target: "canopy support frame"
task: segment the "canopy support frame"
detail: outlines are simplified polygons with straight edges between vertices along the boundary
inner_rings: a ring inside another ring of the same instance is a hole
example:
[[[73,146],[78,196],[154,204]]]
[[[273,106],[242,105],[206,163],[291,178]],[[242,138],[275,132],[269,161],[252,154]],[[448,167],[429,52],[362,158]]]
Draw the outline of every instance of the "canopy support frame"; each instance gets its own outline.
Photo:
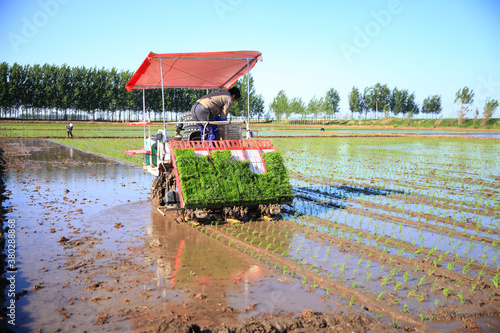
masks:
[[[142,98],[143,102],[143,121],[146,122],[146,118],[145,103],[145,89],[143,88],[142,90],[143,94]],[[146,136],[146,126],[144,123],[144,129],[143,127],[144,133],[144,141],[145,141],[147,137]]]
[[[246,134],[246,139],[248,140],[251,138],[250,133],[250,127],[249,123],[250,123],[249,117],[250,107],[250,91],[249,72],[250,71],[249,64],[249,58],[247,58],[247,115]]]
[[[162,105],[162,115],[164,127],[163,134],[163,142],[167,142],[166,124],[165,117],[165,111],[164,92],[164,86],[163,69],[162,58],[160,58],[160,67],[161,85]]]

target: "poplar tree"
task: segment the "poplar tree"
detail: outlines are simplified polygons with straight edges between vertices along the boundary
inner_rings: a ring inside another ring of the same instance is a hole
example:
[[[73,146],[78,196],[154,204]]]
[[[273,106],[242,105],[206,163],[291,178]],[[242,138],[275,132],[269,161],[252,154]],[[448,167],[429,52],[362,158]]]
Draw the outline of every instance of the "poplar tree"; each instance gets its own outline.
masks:
[[[430,114],[437,115],[441,113],[442,112],[441,97],[442,96],[434,95],[428,97],[424,99],[422,107],[422,113],[426,114]]]
[[[487,98],[484,109],[483,110],[483,116],[482,125],[485,126],[488,124],[489,120],[493,115],[500,103],[496,100],[492,100],[489,98]]]
[[[376,117],[380,109],[382,110],[390,105],[391,101],[391,92],[389,88],[388,88],[386,84],[383,85],[378,83],[373,86],[365,88],[363,98],[364,102],[365,112],[375,112]]]
[[[289,111],[289,102],[284,90],[280,90],[277,95],[269,106],[270,110],[274,113],[275,113],[277,120],[280,121],[282,116],[288,113]]]
[[[353,118],[353,114],[359,112],[360,116],[364,109],[364,107],[363,103],[364,103],[362,94],[360,93],[358,88],[354,86],[351,91],[348,95],[349,103],[349,108],[351,112],[351,118]]]
[[[325,115],[329,118],[339,112],[339,107],[340,97],[338,91],[333,88],[332,88],[327,91],[322,104],[321,107],[321,111],[325,112]]]
[[[455,101],[458,105],[458,111],[457,109],[458,116],[458,120],[459,126],[461,123],[462,125],[465,120],[470,110],[472,104],[474,100],[474,94],[473,90],[468,88],[469,87],[465,87],[459,90],[458,90],[455,96]]]

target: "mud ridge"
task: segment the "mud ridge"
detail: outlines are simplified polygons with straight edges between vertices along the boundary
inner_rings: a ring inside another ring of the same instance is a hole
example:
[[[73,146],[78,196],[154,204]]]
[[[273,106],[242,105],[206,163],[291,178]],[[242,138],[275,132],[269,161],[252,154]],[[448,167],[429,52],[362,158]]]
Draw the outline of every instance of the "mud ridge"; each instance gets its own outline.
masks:
[[[303,332],[356,332],[379,331],[382,329],[378,324],[376,320],[366,315],[358,313],[344,313],[342,312],[331,314],[316,312],[310,310],[306,310],[294,317],[289,313],[275,315],[269,314],[265,314],[255,319],[250,318],[249,320],[235,324],[222,324],[213,328],[212,330],[203,330],[196,324],[181,322],[177,322],[173,320],[163,322],[158,325],[157,332],[162,333],[172,332],[177,333],[199,332],[208,333],[239,333],[270,332],[280,333]],[[387,327],[383,328],[387,331]]]

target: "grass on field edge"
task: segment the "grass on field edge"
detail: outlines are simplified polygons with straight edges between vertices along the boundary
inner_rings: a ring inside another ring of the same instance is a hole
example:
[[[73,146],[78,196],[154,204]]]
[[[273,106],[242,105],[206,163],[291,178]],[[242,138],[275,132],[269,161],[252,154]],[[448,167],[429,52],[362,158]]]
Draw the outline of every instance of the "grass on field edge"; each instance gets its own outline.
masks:
[[[143,139],[131,138],[115,139],[111,138],[109,139],[80,139],[76,140],[64,139],[51,139],[50,141],[55,142],[70,147],[86,152],[93,153],[115,161],[138,167],[142,167],[144,162],[144,155],[132,155],[125,153],[125,149],[133,150],[136,149],[143,148]]]

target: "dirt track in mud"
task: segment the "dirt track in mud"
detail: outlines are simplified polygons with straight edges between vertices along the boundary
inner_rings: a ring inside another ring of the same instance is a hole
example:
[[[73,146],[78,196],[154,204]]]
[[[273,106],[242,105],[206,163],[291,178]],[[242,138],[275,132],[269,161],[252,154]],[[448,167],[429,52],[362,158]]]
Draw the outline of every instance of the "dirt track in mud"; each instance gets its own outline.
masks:
[[[41,140],[2,140],[0,144],[4,150],[6,191],[6,218],[17,220],[17,233],[16,332],[86,331],[189,332],[221,332],[380,331],[425,330],[418,323],[399,325],[347,306],[336,298],[297,282],[265,262],[233,245],[243,240],[237,235],[243,227],[226,225],[224,230],[205,226],[214,237],[182,223],[176,223],[172,214],[164,216],[152,209],[147,199],[152,178],[141,170]],[[443,324],[434,326],[433,331],[494,331],[496,325],[488,321],[499,313],[495,299],[491,305],[483,305],[491,313],[461,316],[449,309],[441,311]],[[280,254],[268,253],[272,263],[280,260]],[[310,285],[322,282],[311,274]],[[311,232],[304,232],[311,240],[316,236]]]

